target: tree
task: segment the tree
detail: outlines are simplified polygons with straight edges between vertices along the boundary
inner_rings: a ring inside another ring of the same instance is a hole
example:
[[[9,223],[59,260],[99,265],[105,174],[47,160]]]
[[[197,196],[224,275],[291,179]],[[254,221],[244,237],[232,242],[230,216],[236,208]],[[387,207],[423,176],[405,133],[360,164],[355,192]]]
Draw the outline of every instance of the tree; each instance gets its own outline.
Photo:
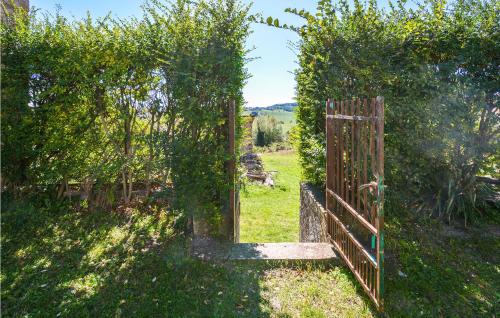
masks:
[[[267,115],[262,116],[258,116],[254,123],[254,142],[256,146],[267,146],[275,142],[279,142],[283,140],[283,136],[282,127],[274,117]]]

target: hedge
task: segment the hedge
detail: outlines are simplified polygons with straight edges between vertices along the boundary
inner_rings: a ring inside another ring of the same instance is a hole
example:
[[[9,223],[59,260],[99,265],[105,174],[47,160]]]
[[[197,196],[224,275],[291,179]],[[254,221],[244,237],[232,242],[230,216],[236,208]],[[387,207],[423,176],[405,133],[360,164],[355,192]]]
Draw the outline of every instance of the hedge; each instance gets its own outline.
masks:
[[[173,184],[177,206],[189,212],[200,211],[217,220],[228,189],[227,175],[223,167],[228,158],[226,126],[229,102],[235,99],[239,115],[243,102],[242,89],[247,76],[244,67],[246,50],[244,44],[249,32],[248,7],[235,0],[207,0],[195,1],[180,0],[166,4],[160,0],[145,3],[143,17],[118,20],[108,17],[93,19],[90,15],[82,20],[70,21],[58,14],[53,16],[34,10],[27,14],[22,9],[8,17],[8,22],[1,26],[2,48],[2,118],[2,187],[21,194],[42,189],[56,193],[62,197],[69,184],[76,183],[86,192],[89,205],[102,206],[119,202],[129,203],[137,183],[145,183],[148,196],[154,184],[166,188]]]
[[[290,27],[300,34],[299,51],[299,68],[296,73],[298,102],[299,150],[305,179],[317,184],[323,184],[325,179],[325,102],[327,98],[341,99],[384,96],[386,109],[385,136],[386,180],[389,196],[409,208],[449,219],[455,216],[467,221],[491,210],[491,203],[499,207],[498,198],[494,193],[499,190],[478,181],[477,175],[487,175],[498,178],[499,146],[499,61],[500,43],[498,2],[466,0],[450,2],[431,0],[410,10],[404,1],[392,2],[388,10],[381,9],[375,1],[362,2],[355,0],[352,7],[345,1],[334,2],[323,0],[318,2],[317,13],[286,9],[291,13],[301,16],[307,23],[301,27]],[[402,206],[393,206],[395,211]]]

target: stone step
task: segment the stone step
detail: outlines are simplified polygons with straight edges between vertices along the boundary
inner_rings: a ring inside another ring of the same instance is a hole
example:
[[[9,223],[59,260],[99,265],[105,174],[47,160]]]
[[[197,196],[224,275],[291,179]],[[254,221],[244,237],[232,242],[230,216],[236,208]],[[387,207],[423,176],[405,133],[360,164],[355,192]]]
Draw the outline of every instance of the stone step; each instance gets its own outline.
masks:
[[[195,239],[193,242],[193,256],[206,260],[223,261],[225,260],[230,261],[257,261],[261,260],[280,261],[337,261],[338,257],[335,252],[332,245],[327,243],[246,243],[226,244],[208,239]]]
[[[325,243],[241,243],[237,244],[234,244],[230,250],[229,259],[232,260],[326,260],[333,259],[337,257],[331,244]]]

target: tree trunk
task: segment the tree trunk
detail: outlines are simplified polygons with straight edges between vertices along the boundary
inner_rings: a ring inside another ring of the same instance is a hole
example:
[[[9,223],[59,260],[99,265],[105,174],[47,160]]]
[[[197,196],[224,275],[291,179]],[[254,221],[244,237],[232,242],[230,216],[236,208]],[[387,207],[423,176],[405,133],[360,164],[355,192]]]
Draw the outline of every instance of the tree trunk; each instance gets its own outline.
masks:
[[[154,157],[153,148],[153,138],[155,119],[155,112],[152,112],[152,117],[149,132],[149,155],[148,162],[146,168],[146,196],[150,197],[149,196],[151,191],[151,176],[152,162]]]

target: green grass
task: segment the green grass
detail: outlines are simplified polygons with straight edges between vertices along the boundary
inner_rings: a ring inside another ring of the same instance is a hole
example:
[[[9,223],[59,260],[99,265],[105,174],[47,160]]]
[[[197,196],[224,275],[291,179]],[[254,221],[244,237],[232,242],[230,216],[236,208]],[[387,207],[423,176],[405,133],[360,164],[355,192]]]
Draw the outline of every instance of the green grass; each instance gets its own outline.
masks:
[[[254,183],[248,183],[241,193],[240,238],[241,242],[297,242],[299,238],[299,200],[300,190],[299,186],[300,178],[300,168],[298,162],[298,158],[296,152],[276,152],[261,154],[265,171],[278,171],[274,178],[275,186],[273,188]]]
[[[1,243],[2,243],[1,301],[2,317],[306,317],[324,317],[315,305],[319,300],[329,308],[326,312],[337,312],[342,317],[372,317],[370,305],[350,277],[347,269],[323,266],[254,264],[213,264],[193,259],[189,256],[189,242],[177,228],[177,217],[165,211],[151,211],[147,209],[129,209],[125,212],[78,212],[66,206],[46,208],[42,205],[18,204],[9,207],[3,202]],[[328,300],[331,294],[341,304],[354,304],[351,306],[340,306]],[[327,286],[328,294],[321,294]],[[295,288],[287,283],[293,281]]]
[[[413,215],[396,217],[389,211],[390,217],[386,223],[386,255],[387,264],[386,268],[387,312],[393,316],[398,316],[405,312],[407,317],[496,317],[500,311],[500,259],[498,251],[500,250],[500,238],[498,234],[499,225],[478,225],[458,235],[449,235],[443,229],[443,225],[436,221],[417,218]],[[399,270],[405,275],[400,275]]]
[[[214,264],[193,259],[189,256],[189,241],[182,232],[182,218],[167,211],[145,207],[128,209],[122,212],[102,212],[76,211],[66,205],[46,207],[45,204],[11,203],[2,194],[2,230],[1,303],[2,317],[377,317],[374,308],[353,276],[345,266],[299,264],[233,263]],[[407,216],[398,216],[389,209],[387,222],[386,271],[386,317],[496,317],[500,309],[499,295],[500,275],[498,224],[479,225],[458,235],[446,235],[439,223]]]

